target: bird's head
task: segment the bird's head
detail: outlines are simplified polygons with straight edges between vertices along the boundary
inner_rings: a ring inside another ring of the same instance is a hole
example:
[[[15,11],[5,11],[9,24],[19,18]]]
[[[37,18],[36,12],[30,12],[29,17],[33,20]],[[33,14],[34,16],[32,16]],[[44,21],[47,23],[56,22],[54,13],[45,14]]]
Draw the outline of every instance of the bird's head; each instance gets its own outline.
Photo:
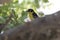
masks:
[[[32,9],[28,9],[27,12],[32,13],[35,11]]]

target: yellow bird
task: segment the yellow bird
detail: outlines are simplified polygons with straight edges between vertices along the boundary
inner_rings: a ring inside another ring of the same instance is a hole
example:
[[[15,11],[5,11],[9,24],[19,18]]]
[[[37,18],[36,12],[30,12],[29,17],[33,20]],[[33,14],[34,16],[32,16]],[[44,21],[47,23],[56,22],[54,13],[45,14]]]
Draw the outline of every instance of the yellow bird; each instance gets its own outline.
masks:
[[[38,16],[34,11],[33,9],[28,9],[27,12],[28,12],[28,16],[30,20],[34,20],[34,19],[38,18]]]

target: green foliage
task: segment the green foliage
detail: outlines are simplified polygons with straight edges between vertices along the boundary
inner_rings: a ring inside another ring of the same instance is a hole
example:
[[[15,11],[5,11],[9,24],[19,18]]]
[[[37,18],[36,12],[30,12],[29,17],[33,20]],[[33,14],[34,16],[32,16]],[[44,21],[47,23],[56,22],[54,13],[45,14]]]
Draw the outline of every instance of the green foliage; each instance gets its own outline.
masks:
[[[33,8],[36,12],[36,9],[40,7],[39,2],[40,1],[42,1],[40,0],[23,0],[23,2],[19,4],[18,1],[19,0],[12,0],[12,2],[10,3],[6,3],[2,5],[4,6],[0,6],[0,23],[4,23],[8,17],[9,16],[10,16],[12,8],[14,10],[13,13],[13,18],[12,16],[11,20],[7,26],[9,27],[7,28],[13,28],[15,26],[19,25],[24,24],[24,19],[27,18],[27,13],[23,10],[27,10],[29,8]],[[44,2],[48,2],[48,0],[42,0]]]
[[[41,0],[46,3],[47,2],[49,1],[47,0]]]
[[[40,7],[39,4],[39,0],[34,0],[36,7],[39,8]]]

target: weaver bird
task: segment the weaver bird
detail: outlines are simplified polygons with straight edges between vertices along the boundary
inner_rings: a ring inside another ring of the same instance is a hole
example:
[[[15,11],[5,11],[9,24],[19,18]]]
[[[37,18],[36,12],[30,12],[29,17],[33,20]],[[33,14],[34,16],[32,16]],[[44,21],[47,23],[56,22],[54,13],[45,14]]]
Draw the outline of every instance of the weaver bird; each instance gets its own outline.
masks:
[[[33,9],[28,9],[27,11],[29,19],[32,20],[36,19],[37,18],[38,18],[37,12],[36,14]]]

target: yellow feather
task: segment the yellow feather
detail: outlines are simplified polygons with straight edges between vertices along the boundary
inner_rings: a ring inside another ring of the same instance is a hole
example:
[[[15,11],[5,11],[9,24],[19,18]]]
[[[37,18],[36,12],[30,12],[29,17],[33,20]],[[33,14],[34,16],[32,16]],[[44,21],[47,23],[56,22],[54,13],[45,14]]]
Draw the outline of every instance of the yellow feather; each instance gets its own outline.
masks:
[[[28,12],[28,18],[29,16],[30,20],[33,20],[34,19],[32,13],[33,12]]]

